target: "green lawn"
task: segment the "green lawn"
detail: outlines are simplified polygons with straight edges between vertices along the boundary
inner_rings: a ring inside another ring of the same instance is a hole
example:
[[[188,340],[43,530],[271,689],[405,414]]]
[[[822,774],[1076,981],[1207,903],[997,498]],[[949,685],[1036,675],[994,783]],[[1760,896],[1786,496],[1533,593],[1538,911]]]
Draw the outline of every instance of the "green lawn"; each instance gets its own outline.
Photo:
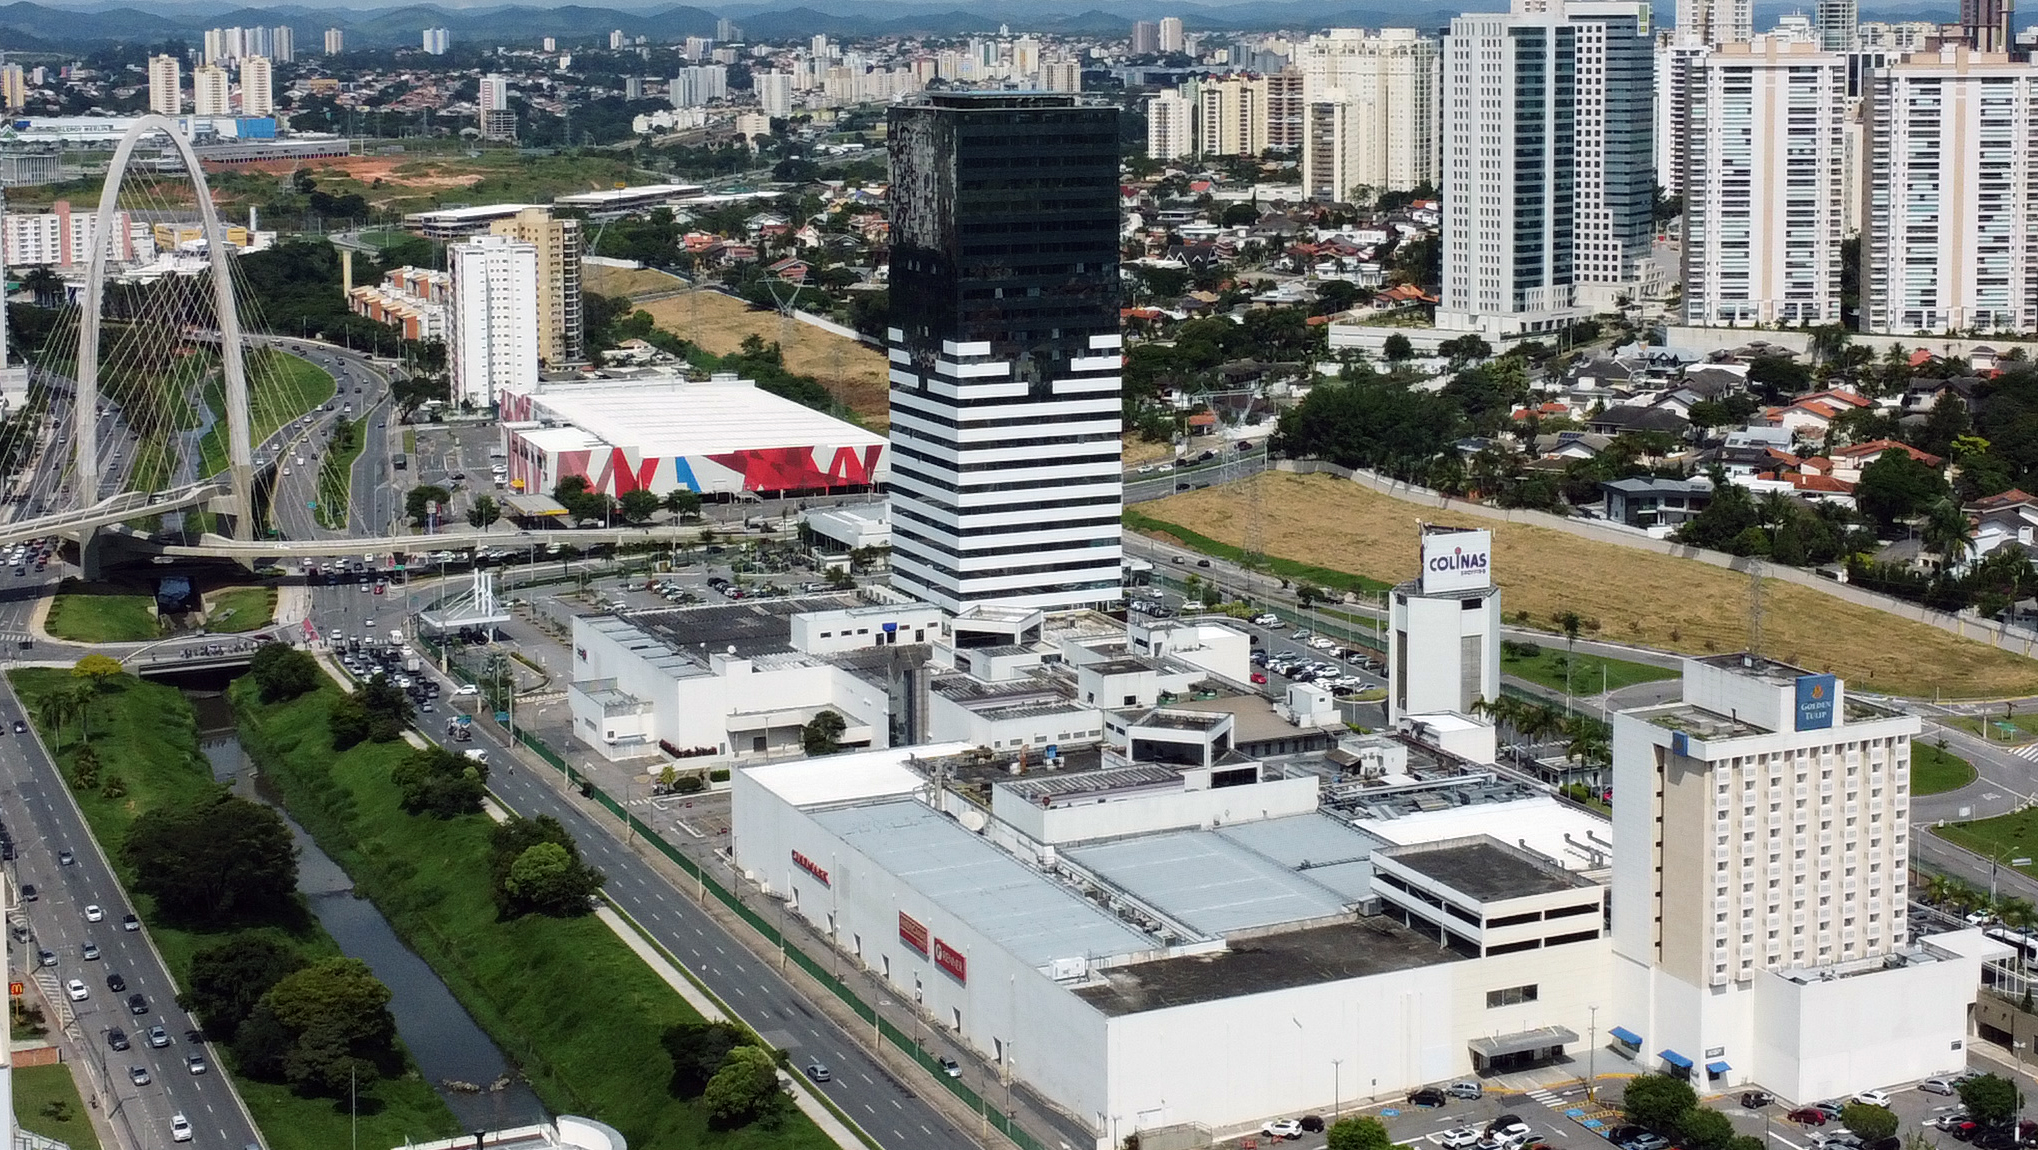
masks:
[[[1503,645],[1501,671],[1554,690],[1565,691],[1567,661],[1570,669],[1570,691],[1575,695],[1591,695],[1640,683],[1677,677],[1680,671],[1643,663],[1584,654],[1568,655],[1562,643],[1536,644],[1539,649],[1536,655],[1521,655],[1516,645]]]
[[[1966,760],[1950,753],[1937,746],[1914,739],[1912,743],[1911,786],[1913,796],[1925,796],[1959,789],[1968,785],[1977,777],[1976,769]]]
[[[2014,717],[2006,720],[2000,712],[1983,716],[1961,715],[1934,716],[1936,721],[1991,741],[2018,744],[2031,741],[2035,734],[2026,724],[2033,721],[2027,716],[2023,723],[2019,723]],[[2009,723],[2009,729],[2005,730],[2000,724]]]
[[[365,426],[367,419],[366,415],[342,426],[349,430],[342,432],[339,441],[347,446],[330,449],[322,459],[318,488],[318,519],[329,528],[344,529],[348,523],[352,467],[365,449]]]
[[[158,638],[160,631],[153,609],[153,596],[97,584],[88,584],[66,579],[53,599],[45,627],[54,637],[75,642],[98,643],[140,641]]]
[[[273,622],[278,590],[272,586],[236,588],[215,593],[209,597],[211,606],[206,618],[206,631],[216,633],[240,633],[261,629]]]
[[[20,1067],[12,1071],[15,1114],[19,1125],[24,1129],[67,1144],[74,1150],[98,1150],[101,1144],[87,1115],[87,1111],[68,1064]],[[62,1115],[61,1119],[52,1116],[53,1109]]]
[[[257,445],[286,423],[333,399],[337,391],[332,375],[306,360],[267,347],[250,350],[246,358],[245,369],[249,384],[250,442]],[[225,469],[228,459],[223,378],[216,376],[207,383],[203,396],[215,415],[215,425],[201,441],[201,475],[212,476]]]
[[[187,700],[174,688],[122,675],[90,705],[86,728],[102,765],[102,776],[117,776],[127,785],[124,798],[107,798],[101,791],[74,791],[96,840],[102,845],[124,887],[131,888],[134,875],[117,851],[134,819],[144,810],[191,801],[212,786],[210,767],[198,749],[197,720]],[[300,1097],[285,1086],[256,1083],[237,1074],[234,1079],[272,1150],[323,1150],[349,1142],[349,1116],[345,1102]],[[458,1125],[428,1083],[415,1077],[379,1082],[362,1097],[361,1135],[367,1146],[398,1146],[408,1140],[427,1140],[454,1134]],[[182,985],[194,953],[239,932],[184,929],[163,919],[145,897],[129,896],[174,976]],[[37,717],[35,699],[75,682],[67,670],[32,668],[12,672],[10,679],[32,721]],[[338,948],[308,913],[297,924],[253,928],[288,942],[313,957],[339,954]],[[38,728],[68,778],[81,726],[74,721],[58,732],[37,720]],[[216,1062],[231,1063],[228,1050],[216,1050]]]
[[[1391,589],[1389,584],[1359,575],[1272,556],[1265,556],[1261,569],[1296,584],[1307,583],[1338,592],[1351,591],[1375,594]],[[1122,513],[1125,525],[1137,531],[1172,536],[1185,546],[1236,564],[1242,560],[1244,553],[1242,549],[1208,537],[1182,526],[1154,518],[1128,508]]]
[[[1934,832],[1954,844],[1988,857],[2005,861],[2015,858],[2031,857],[2038,858],[2038,807],[1994,818],[1934,828]]]
[[[489,893],[486,858],[491,821],[479,814],[444,821],[402,813],[389,769],[410,750],[403,744],[363,744],[338,755],[331,750],[327,719],[339,691],[331,686],[281,706],[260,707],[244,678],[233,691],[244,742],[260,761],[294,815],[384,913],[401,937],[439,973],[467,1009],[521,1067],[549,1109],[591,1116],[616,1126],[634,1146],[728,1150],[820,1150],[833,1144],[803,1116],[792,1116],[781,1130],[711,1131],[699,1105],[674,1101],[666,1089],[671,1064],[657,1041],[664,1026],[699,1016],[596,918],[500,920]]]

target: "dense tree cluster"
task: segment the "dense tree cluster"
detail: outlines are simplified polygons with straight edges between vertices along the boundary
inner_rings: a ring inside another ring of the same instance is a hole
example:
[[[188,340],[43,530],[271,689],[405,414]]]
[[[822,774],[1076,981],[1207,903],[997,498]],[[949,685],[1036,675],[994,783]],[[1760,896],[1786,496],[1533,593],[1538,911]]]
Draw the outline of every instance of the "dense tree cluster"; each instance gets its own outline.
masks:
[[[286,1082],[306,1093],[343,1098],[360,1087],[401,1069],[394,1019],[387,1008],[392,994],[358,958],[327,958],[283,976],[264,992],[237,1029],[234,1048],[241,1070],[260,1080]]]
[[[413,703],[403,690],[392,683],[385,674],[379,673],[357,690],[336,700],[329,713],[328,725],[335,751],[343,751],[363,741],[386,743],[399,739],[413,717]]]
[[[122,859],[135,873],[135,887],[173,917],[190,923],[215,925],[274,916],[294,905],[298,855],[288,829],[273,809],[235,796],[222,786],[188,807],[161,807],[143,812],[131,825],[120,849]]]
[[[601,871],[582,861],[574,838],[551,815],[534,818],[513,817],[493,828],[489,860],[492,890],[499,913],[507,918],[531,913],[563,918],[584,915],[592,909],[590,902],[607,878]]]
[[[262,702],[272,704],[296,698],[316,688],[324,678],[317,664],[310,654],[285,643],[269,642],[258,648],[251,660],[249,672],[255,681]]]
[[[751,1033],[729,1022],[680,1023],[667,1028],[660,1040],[674,1064],[669,1088],[674,1098],[700,1099],[715,1127],[725,1130],[754,1123],[774,1130],[790,1112],[791,1101],[779,1084],[780,1056],[759,1045]]]
[[[429,814],[442,819],[480,812],[486,792],[487,767],[484,763],[435,744],[414,750],[391,769],[391,779],[400,792],[402,809],[411,814]]]

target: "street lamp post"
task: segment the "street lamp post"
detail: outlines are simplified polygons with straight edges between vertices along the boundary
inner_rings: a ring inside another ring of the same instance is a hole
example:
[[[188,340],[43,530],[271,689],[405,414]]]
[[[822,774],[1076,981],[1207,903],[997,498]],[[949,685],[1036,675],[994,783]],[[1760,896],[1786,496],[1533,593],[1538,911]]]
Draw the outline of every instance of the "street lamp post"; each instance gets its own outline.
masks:
[[[1340,1075],[1342,1059],[1332,1059],[1334,1088],[1333,1103],[1333,1124],[1337,1121],[1340,1113],[1341,1093],[1341,1086]]]
[[[1585,1091],[1587,1100],[1591,1102],[1596,1082],[1596,1005],[1591,1005],[1589,1009],[1590,1015],[1588,1049],[1588,1071]]]

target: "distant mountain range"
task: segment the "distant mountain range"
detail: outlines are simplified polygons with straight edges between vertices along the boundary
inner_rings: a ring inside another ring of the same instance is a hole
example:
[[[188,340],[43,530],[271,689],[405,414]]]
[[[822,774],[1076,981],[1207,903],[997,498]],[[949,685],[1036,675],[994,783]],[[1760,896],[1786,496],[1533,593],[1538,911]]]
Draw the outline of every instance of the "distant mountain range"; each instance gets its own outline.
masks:
[[[75,5],[18,1],[0,6],[0,50],[23,51],[74,49],[105,42],[158,42],[173,38],[193,39],[212,26],[289,24],[298,29],[300,50],[317,50],[316,32],[331,26],[346,30],[350,48],[414,45],[425,27],[446,27],[457,43],[517,45],[557,36],[563,46],[605,45],[613,28],[660,44],[689,36],[712,36],[719,17],[732,18],[751,39],[788,40],[824,33],[838,36],[991,34],[1007,23],[1013,30],[1071,35],[1124,36],[1134,21],[1178,14],[1191,30],[1209,31],[1392,25],[1438,27],[1458,12],[1504,6],[1505,0],[1401,3],[1391,7],[1354,4],[1353,0],[1273,0],[1269,2],[1203,3],[1172,0],[986,0],[962,8],[953,0],[864,0],[820,8],[744,0],[717,9],[625,0],[608,6],[468,6],[456,2],[375,4],[370,0],[342,7],[236,6],[199,0],[168,0],[141,10],[126,0],[83,0]],[[1952,19],[1953,13],[1913,2],[1863,7],[1862,20]],[[1767,27],[1781,14],[1812,9],[1806,4],[1766,3],[1757,7],[1757,27]],[[1673,0],[1658,0],[1658,24],[1674,19]]]

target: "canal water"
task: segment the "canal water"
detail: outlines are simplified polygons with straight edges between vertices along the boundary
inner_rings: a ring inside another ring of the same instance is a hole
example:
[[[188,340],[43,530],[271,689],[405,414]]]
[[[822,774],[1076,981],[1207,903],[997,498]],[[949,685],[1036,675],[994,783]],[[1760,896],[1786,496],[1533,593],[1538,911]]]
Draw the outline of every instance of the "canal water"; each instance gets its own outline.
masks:
[[[186,689],[199,719],[201,746],[217,779],[232,785],[236,794],[268,805],[282,817],[299,849],[299,887],[313,913],[344,954],[363,961],[393,994],[389,1006],[399,1034],[424,1078],[432,1083],[465,1130],[500,1129],[546,1120],[545,1109],[526,1083],[512,1073],[508,1060],[422,959],[405,946],[371,901],[355,896],[350,878],[256,782],[256,769],[237,739],[229,705],[219,693]]]

